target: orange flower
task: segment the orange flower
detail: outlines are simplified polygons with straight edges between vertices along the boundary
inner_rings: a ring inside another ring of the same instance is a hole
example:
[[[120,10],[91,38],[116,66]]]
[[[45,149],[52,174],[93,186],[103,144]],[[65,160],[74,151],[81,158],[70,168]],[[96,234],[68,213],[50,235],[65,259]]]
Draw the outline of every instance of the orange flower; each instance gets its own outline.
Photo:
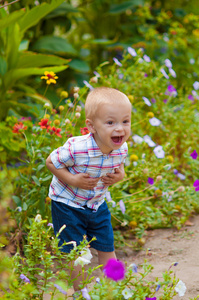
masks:
[[[50,85],[51,83],[56,84],[56,79],[58,79],[58,78],[54,72],[45,71],[44,74],[46,76],[42,76],[41,79],[45,79],[46,80],[46,84]]]
[[[83,127],[85,128],[80,128],[80,131],[82,135],[85,135],[89,133],[89,129],[88,131],[87,127]]]
[[[22,131],[27,129],[27,126],[23,126],[25,125],[21,122],[18,122],[20,123],[16,123],[13,127],[13,131],[12,129],[13,133],[15,133],[20,134],[21,132]]]

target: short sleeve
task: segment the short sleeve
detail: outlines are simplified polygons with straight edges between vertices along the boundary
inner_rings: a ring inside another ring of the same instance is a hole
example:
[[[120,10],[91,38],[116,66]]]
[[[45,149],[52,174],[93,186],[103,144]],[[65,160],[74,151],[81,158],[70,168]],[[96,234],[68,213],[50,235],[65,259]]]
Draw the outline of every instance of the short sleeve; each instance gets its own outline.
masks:
[[[56,169],[60,169],[65,167],[69,167],[74,165],[74,159],[73,155],[72,146],[70,142],[68,140],[64,145],[58,148],[51,153],[51,160]]]
[[[123,144],[122,159],[122,163],[125,163],[126,158],[128,154],[128,146],[126,142]]]

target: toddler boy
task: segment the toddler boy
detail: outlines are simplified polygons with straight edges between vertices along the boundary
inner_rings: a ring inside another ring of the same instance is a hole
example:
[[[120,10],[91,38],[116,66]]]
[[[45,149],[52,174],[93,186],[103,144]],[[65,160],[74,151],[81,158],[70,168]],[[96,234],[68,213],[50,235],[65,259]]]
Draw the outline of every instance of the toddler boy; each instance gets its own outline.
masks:
[[[96,240],[91,242],[91,247],[97,249],[99,264],[104,266],[110,258],[115,258],[113,231],[111,224],[111,216],[104,198],[108,187],[124,178],[124,162],[127,155],[127,146],[126,142],[130,134],[131,120],[131,104],[127,96],[121,92],[115,89],[106,87],[100,87],[93,90],[88,94],[85,105],[86,123],[88,129],[90,133],[86,135],[69,138],[65,144],[52,152],[48,157],[46,161],[47,168],[54,174],[49,191],[49,196],[52,200],[52,216],[55,234],[65,223],[66,227],[61,233],[59,237],[61,246],[63,242],[76,241],[79,245],[85,234],[90,241],[95,235]],[[72,249],[73,245],[66,245],[62,247],[62,251],[68,253]],[[80,266],[76,266],[71,277],[76,278],[80,271]],[[79,276],[74,284],[74,289],[78,291],[81,280]]]

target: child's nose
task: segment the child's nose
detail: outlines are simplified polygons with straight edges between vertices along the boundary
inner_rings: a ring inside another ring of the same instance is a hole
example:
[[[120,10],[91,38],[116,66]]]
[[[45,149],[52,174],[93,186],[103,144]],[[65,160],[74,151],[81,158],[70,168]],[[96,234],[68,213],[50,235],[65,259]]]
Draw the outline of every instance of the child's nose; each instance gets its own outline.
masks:
[[[123,128],[122,124],[117,124],[116,129],[116,131],[122,131],[123,129]]]

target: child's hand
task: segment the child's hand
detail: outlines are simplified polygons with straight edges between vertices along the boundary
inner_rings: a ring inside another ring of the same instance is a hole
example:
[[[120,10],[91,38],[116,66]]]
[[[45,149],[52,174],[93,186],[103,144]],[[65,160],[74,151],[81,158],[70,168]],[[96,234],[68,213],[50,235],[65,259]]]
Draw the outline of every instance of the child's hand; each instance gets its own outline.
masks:
[[[107,173],[106,176],[102,177],[101,179],[105,186],[106,187],[114,184],[115,183],[119,182],[120,181],[124,178],[125,172],[124,174],[124,169],[122,168],[117,168],[116,170],[115,168],[115,173]]]
[[[98,181],[99,181],[99,178],[93,178],[88,175],[90,174],[84,173],[80,173],[75,175],[74,175],[73,179],[74,181],[73,186],[75,186],[75,187],[87,190],[92,190],[96,186]]]

